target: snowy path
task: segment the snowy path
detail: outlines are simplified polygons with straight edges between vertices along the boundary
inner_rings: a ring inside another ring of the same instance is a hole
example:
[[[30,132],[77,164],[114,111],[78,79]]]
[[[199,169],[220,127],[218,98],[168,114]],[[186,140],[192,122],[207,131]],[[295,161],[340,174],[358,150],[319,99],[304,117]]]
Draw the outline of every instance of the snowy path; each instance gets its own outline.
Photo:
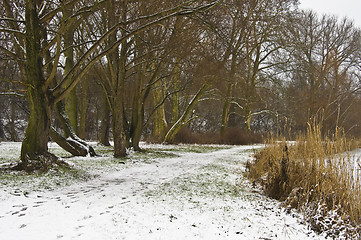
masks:
[[[6,189],[0,190],[0,240],[64,239],[108,240],[117,239],[303,239],[322,239],[314,233],[308,230],[306,225],[300,224],[302,220],[297,214],[290,215],[278,207],[278,203],[266,198],[252,188],[247,180],[242,177],[245,162],[249,156],[252,147],[234,147],[209,153],[180,153],[180,157],[157,159],[156,163],[125,165],[119,170],[105,173],[91,181],[60,188],[54,191],[34,192],[27,194],[10,194]]]

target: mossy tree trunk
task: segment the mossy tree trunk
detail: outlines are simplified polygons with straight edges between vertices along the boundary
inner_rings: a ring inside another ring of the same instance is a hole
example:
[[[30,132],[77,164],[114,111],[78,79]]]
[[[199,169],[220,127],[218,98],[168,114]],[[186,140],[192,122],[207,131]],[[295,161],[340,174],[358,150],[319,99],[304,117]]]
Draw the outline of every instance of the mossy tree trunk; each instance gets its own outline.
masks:
[[[113,77],[116,83],[112,105],[112,118],[113,128],[114,150],[114,157],[125,157],[126,155],[127,140],[125,130],[124,99],[124,95],[125,91],[124,86],[126,74],[126,70],[125,70],[127,51],[126,43],[124,42],[121,49],[120,54],[120,58],[119,55],[112,54],[111,58],[113,58],[114,62],[112,68],[113,66],[113,73],[114,73]]]
[[[174,73],[173,82],[174,86],[173,89],[174,93],[172,103],[172,124],[174,124],[179,118],[179,108],[180,100],[179,102],[180,82],[181,68],[179,62],[178,64],[178,60],[174,69]]]
[[[134,150],[137,151],[141,151],[139,144],[141,137],[143,129],[144,119],[144,114],[143,89],[143,84],[144,72],[145,72],[143,64],[139,64],[137,68],[138,69],[135,81],[135,87],[133,99],[132,110],[132,116],[130,130],[131,144]]]
[[[51,118],[51,109],[52,103],[48,93],[48,89],[44,89],[45,81],[42,70],[42,64],[41,49],[42,33],[41,24],[38,16],[37,1],[33,0],[26,0],[25,5],[26,10],[25,14],[26,32],[25,36],[26,42],[26,60],[25,65],[27,89],[27,98],[30,110],[30,116],[24,139],[22,143],[21,156],[22,168],[32,171],[33,165],[43,165],[39,156],[47,155],[48,151],[48,146],[47,146],[49,134]]]
[[[65,105],[63,101],[61,101],[56,104],[56,110],[57,116],[62,126],[64,132],[64,136],[56,132],[55,129],[51,129],[50,135],[52,139],[58,144],[65,150],[69,152],[75,156],[84,156],[88,155],[92,156],[96,156],[96,154],[92,146],[91,146],[85,141],[81,139],[77,136],[73,130],[70,119],[69,119],[67,114],[65,110]]]
[[[153,117],[153,137],[156,139],[163,140],[167,132],[168,124],[166,120],[165,109],[165,105],[161,103],[163,102],[165,97],[164,90],[164,89],[161,82],[159,81],[155,84],[155,88],[153,92],[153,106],[155,107],[159,105],[160,105],[156,110]]]
[[[127,139],[125,129],[124,101],[126,70],[127,56],[129,47],[126,38],[124,38],[119,47],[107,56],[110,82],[109,86],[110,92],[110,98],[112,117],[112,125],[114,145],[114,157],[125,157],[126,155]],[[108,22],[109,26],[113,26],[117,20],[117,15],[115,7],[115,1],[110,1],[108,7]],[[120,3],[122,9],[120,19],[122,21],[126,21],[128,8],[127,10],[128,1],[124,1]],[[111,45],[117,41],[117,36],[119,32],[110,33],[108,44]],[[123,28],[121,32],[121,36],[127,36],[126,32]]]

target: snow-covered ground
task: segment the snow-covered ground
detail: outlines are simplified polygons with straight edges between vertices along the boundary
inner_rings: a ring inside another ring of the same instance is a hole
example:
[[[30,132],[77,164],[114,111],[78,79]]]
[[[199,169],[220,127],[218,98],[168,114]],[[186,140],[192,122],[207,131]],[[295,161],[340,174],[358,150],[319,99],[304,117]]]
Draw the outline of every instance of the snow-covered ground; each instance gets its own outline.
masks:
[[[33,177],[17,186],[12,182],[8,186],[3,184],[0,193],[0,239],[13,240],[84,239],[88,240],[137,239],[269,239],[324,239],[308,229],[299,213],[289,213],[277,202],[262,195],[243,175],[246,163],[254,149],[261,146],[235,146],[224,148],[209,148],[206,152],[198,151],[186,152],[186,148],[170,146],[144,145],[144,148],[157,153],[160,157],[142,155],[140,159],[130,157],[126,164],[114,164],[114,160],[107,164],[95,164],[83,171],[94,176],[88,180],[71,181],[65,186],[60,183],[58,187],[51,185],[49,190],[31,186],[38,184]],[[105,158],[94,159],[84,158],[70,158],[65,160],[73,163],[75,168],[100,161],[107,163]],[[12,149],[18,150],[20,144],[0,143],[0,161]]]

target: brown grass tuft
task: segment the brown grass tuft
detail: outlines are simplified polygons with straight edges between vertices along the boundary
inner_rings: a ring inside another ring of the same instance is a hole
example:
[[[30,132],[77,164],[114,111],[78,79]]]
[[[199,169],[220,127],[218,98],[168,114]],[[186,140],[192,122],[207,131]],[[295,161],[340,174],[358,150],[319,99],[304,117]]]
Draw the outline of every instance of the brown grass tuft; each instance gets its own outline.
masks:
[[[330,138],[323,138],[320,129],[317,125],[309,125],[307,133],[297,137],[295,143],[270,139],[266,148],[255,156],[256,160],[250,168],[249,176],[254,181],[260,182],[268,195],[276,199],[283,201],[286,206],[302,210],[306,215],[306,219],[310,222],[314,230],[325,233],[332,237],[346,236],[355,239],[361,237],[361,181],[359,160],[352,157],[351,150],[360,147],[356,140],[347,140],[343,132],[337,129],[335,134]]]

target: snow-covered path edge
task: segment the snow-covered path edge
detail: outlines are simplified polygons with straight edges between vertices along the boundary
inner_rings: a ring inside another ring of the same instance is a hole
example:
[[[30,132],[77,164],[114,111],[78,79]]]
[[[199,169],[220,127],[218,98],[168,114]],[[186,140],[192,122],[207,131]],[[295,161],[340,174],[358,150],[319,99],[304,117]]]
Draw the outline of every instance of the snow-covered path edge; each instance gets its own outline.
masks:
[[[238,146],[209,153],[180,153],[180,157],[157,159],[155,163],[134,165],[117,171],[107,172],[93,180],[52,191],[39,193],[33,192],[25,196],[4,195],[8,191],[1,191],[0,212],[0,239],[14,240],[51,239],[204,239],[323,239],[308,229],[298,214],[286,214],[285,210],[279,207],[279,203],[269,199],[251,187],[250,183],[242,176],[244,165],[255,146]]]

